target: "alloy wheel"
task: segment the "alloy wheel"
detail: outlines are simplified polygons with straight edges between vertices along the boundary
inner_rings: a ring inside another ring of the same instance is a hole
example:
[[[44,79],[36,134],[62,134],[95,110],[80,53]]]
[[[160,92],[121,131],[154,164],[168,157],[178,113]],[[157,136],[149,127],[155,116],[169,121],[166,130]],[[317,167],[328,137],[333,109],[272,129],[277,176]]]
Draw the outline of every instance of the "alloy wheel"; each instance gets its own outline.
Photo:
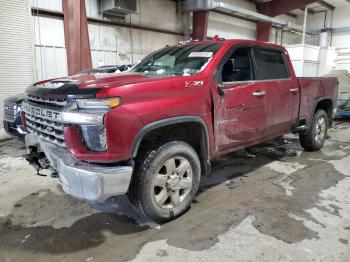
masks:
[[[165,161],[153,179],[153,197],[155,201],[161,208],[170,209],[177,207],[186,197],[190,193],[192,186],[193,180],[193,175],[192,168],[190,162],[185,158],[180,156],[172,157]]]

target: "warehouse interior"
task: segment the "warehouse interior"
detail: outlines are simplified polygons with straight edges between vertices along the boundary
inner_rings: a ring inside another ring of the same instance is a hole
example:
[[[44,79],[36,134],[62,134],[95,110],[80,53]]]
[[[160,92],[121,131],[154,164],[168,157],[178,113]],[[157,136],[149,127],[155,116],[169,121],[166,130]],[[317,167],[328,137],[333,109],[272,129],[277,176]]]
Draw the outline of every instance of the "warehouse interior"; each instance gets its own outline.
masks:
[[[297,135],[289,134],[274,140],[222,156],[213,162],[211,176],[202,178],[199,192],[189,211],[175,220],[164,224],[155,224],[138,213],[128,201],[123,199],[109,207],[95,206],[68,196],[50,179],[38,176],[25,160],[26,149],[23,141],[13,138],[1,126],[0,131],[0,261],[216,261],[349,261],[350,254],[350,113],[348,118],[334,120],[322,150],[315,152],[306,152],[300,145]],[[165,47],[188,41],[211,41],[218,38],[255,40],[283,46],[288,52],[297,77],[337,77],[339,84],[339,98],[350,102],[350,0],[344,0],[132,0],[0,0],[0,107],[2,111],[5,99],[13,95],[24,93],[26,88],[36,82],[69,76],[94,68],[118,65],[133,66],[150,54]],[[3,123],[3,110],[0,119]]]

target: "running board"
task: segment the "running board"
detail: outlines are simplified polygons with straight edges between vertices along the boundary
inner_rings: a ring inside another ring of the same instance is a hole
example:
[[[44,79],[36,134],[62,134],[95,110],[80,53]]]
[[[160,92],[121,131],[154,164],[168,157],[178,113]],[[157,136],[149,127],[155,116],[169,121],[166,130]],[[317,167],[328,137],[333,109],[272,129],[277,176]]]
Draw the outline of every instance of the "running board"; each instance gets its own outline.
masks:
[[[306,123],[306,119],[302,119],[298,120],[294,126],[293,131],[295,133],[302,133],[308,130],[308,127]]]
[[[294,130],[294,132],[302,132],[307,130],[308,129],[307,125],[300,125],[302,126],[297,126]]]

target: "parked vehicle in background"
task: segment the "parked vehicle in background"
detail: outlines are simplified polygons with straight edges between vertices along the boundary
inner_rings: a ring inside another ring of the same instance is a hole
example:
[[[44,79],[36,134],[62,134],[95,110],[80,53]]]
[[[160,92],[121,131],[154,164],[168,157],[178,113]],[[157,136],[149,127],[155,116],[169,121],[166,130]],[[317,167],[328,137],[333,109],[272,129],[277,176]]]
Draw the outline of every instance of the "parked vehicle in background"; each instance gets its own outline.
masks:
[[[197,192],[202,175],[209,175],[211,160],[230,152],[272,139],[291,132],[298,133],[301,145],[308,151],[318,150],[323,146],[335,109],[338,83],[336,78],[296,78],[288,53],[283,46],[247,40],[221,40],[216,38],[212,41],[183,43],[165,48],[148,56],[124,74],[84,75],[38,82],[26,90],[27,96],[23,104],[27,128],[31,133],[26,136],[27,159],[37,170],[49,169],[67,194],[92,202],[103,203],[113,196],[127,194],[131,201],[150,218],[159,222],[168,221],[184,213],[189,207]]]
[[[338,94],[337,109],[335,118],[350,118],[350,73],[346,70],[333,70],[324,76],[327,77],[335,77],[337,78],[339,83]]]
[[[4,104],[3,125],[5,130],[9,135],[14,136],[22,140],[24,140],[24,136],[28,133],[24,127],[21,115],[21,105],[23,100],[25,96],[25,94],[18,94],[13,96],[9,97],[4,100]]]

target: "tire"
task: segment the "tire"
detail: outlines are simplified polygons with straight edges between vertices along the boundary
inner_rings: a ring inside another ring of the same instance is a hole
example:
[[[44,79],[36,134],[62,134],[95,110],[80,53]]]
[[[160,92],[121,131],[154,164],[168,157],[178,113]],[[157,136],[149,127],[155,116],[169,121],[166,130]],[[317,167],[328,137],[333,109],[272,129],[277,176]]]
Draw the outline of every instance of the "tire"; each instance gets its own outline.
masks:
[[[300,134],[299,137],[301,146],[307,151],[316,151],[322,148],[327,136],[328,126],[328,118],[327,114],[324,110],[320,109],[315,112],[315,113],[313,117],[311,125],[308,131],[304,134]]]
[[[186,212],[193,200],[198,190],[201,171],[199,158],[195,150],[189,144],[179,141],[172,141],[164,144],[144,154],[138,158],[134,175],[130,191],[130,199],[136,207],[140,208],[145,215],[152,220],[160,223],[169,221],[177,217]]]

